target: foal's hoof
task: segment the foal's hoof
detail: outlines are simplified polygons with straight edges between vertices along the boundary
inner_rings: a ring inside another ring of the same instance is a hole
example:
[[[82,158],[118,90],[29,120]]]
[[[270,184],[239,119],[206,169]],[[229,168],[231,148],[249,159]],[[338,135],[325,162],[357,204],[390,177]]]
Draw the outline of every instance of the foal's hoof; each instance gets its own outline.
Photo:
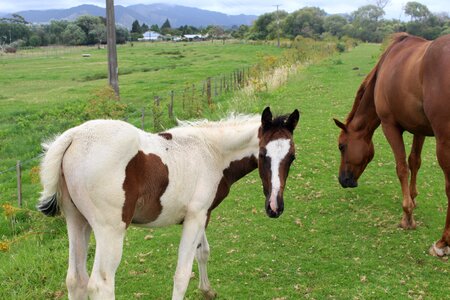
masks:
[[[443,247],[445,248],[440,248],[436,246],[436,243],[435,243],[430,247],[429,251],[430,255],[440,257],[442,257],[446,255],[449,256],[450,254],[450,248],[449,246]]]
[[[217,294],[216,292],[212,290],[207,290],[209,291],[202,291],[203,295],[206,300],[211,300],[216,298]]]

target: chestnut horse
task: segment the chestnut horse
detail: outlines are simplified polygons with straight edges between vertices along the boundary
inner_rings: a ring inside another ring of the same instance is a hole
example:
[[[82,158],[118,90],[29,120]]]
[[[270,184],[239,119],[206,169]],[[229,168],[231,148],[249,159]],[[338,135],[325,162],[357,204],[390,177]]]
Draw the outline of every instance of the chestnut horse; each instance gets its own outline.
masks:
[[[345,124],[335,119],[336,125],[342,129],[339,138],[339,149],[341,153],[341,163],[339,173],[339,182],[344,187],[356,187],[358,179],[374,156],[374,147],[372,141],[373,134],[380,124],[395,156],[397,174],[400,182],[403,196],[403,216],[400,226],[406,229],[414,229],[416,225],[413,215],[417,193],[416,178],[421,162],[421,150],[426,136],[435,136],[437,158],[445,176],[448,205],[445,227],[441,239],[431,246],[430,254],[439,256],[450,255],[450,35],[443,36],[433,41],[430,41],[404,33],[393,35],[393,40],[384,52],[378,62],[359,87],[352,109],[348,116]],[[412,149],[407,162],[404,143],[402,135],[404,131],[413,133]],[[409,169],[412,176],[408,185]]]
[[[174,282],[172,299],[183,299],[192,271],[193,259],[197,259],[199,267],[199,287],[207,299],[216,297],[207,276],[207,263],[210,251],[205,232],[212,211],[228,194],[232,184],[258,167],[266,200],[265,209],[268,217],[278,218],[284,210],[283,194],[290,166],[295,156],[293,133],[299,119],[299,113],[296,109],[291,115],[273,118],[270,109],[266,108],[261,116],[236,116],[217,122],[185,122],[180,126],[159,134],[147,133],[125,122],[109,120],[93,120],[68,130],[58,137],[49,145],[41,166],[41,178],[44,188],[38,208],[46,215],[55,216],[61,207],[67,223],[69,242],[69,263],[66,280],[70,299],[115,299],[115,273],[121,259],[124,237],[128,226],[132,224],[147,227],[155,227],[182,223],[183,227]],[[86,260],[91,231],[95,233],[96,245],[95,257],[91,277],[87,274]]]

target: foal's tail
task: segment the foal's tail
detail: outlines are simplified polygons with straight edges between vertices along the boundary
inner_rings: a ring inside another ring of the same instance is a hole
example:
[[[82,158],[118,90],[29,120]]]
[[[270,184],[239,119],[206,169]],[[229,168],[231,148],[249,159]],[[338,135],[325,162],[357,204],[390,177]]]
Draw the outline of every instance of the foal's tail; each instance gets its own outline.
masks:
[[[37,209],[47,216],[55,216],[59,214],[60,210],[58,202],[58,198],[60,195],[60,181],[62,174],[62,161],[65,153],[68,148],[71,145],[74,133],[74,129],[70,129],[57,137],[52,141],[44,143],[42,145],[46,153],[41,163],[40,173],[41,183],[44,189],[41,194],[40,200],[37,206]]]

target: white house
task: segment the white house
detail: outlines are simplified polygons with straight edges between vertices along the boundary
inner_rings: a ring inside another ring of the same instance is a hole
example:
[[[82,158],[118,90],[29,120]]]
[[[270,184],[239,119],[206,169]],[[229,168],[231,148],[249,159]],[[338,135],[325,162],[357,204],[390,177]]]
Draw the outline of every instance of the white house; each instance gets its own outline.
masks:
[[[206,36],[202,36],[201,34],[185,34],[184,37],[186,40],[191,41],[196,41],[203,40],[207,37]]]
[[[142,41],[156,41],[161,39],[163,37],[157,32],[152,31],[148,31],[143,34],[143,38],[140,38],[137,40]]]

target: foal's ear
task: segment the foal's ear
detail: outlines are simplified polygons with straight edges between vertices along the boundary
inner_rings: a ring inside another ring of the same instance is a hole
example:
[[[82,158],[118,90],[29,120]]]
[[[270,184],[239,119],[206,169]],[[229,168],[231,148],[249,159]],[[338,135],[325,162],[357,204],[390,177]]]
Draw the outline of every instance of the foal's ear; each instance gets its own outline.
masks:
[[[347,132],[347,128],[345,124],[344,124],[340,121],[334,118],[333,119],[337,127],[341,128],[341,129],[345,131],[343,132]]]
[[[263,129],[268,129],[269,127],[272,123],[272,114],[270,110],[270,107],[266,107],[263,112],[262,114],[261,121]]]
[[[291,115],[288,118],[286,122],[286,128],[292,132],[293,132],[297,125],[300,117],[300,114],[298,110],[296,108]]]

